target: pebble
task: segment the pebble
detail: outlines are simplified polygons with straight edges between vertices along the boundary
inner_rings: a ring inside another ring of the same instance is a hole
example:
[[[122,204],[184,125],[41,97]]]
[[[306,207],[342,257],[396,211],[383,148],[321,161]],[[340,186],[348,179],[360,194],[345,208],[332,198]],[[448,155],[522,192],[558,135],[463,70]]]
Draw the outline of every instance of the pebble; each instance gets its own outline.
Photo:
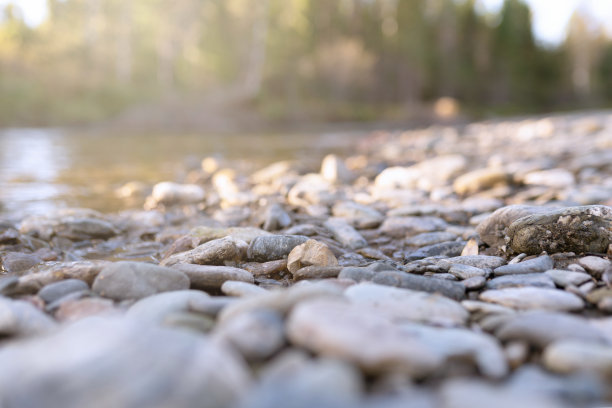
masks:
[[[299,269],[293,273],[293,277],[295,281],[307,279],[323,279],[334,278],[338,277],[339,273],[344,268],[341,266],[316,266],[307,266]]]
[[[383,271],[375,274],[372,281],[383,285],[392,286],[432,293],[439,293],[452,299],[461,300],[465,297],[465,286],[460,283],[447,280],[431,278],[397,271]]]
[[[310,239],[304,243],[299,245],[292,249],[288,256],[287,263],[287,269],[293,273],[302,268],[308,266],[338,266],[338,261],[327,245],[312,239]]]
[[[354,227],[360,229],[365,229],[376,228],[381,224],[384,219],[383,215],[375,209],[368,206],[351,201],[345,201],[341,201],[333,205],[332,210],[332,215],[335,217],[341,218]]]
[[[355,250],[366,246],[367,243],[363,236],[344,220],[340,218],[330,217],[323,225],[331,232],[333,237],[342,245],[350,249]]]
[[[239,297],[256,295],[261,294],[267,292],[266,290],[251,283],[246,282],[242,281],[228,280],[221,285],[221,292],[228,296],[232,296]]]
[[[609,270],[612,270],[612,264],[609,260],[594,256],[586,256],[578,259],[578,264],[583,267],[594,277],[598,279],[601,278],[603,273]]]
[[[126,315],[127,318],[141,321],[149,324],[153,323],[162,324],[167,316],[173,313],[182,312],[188,312],[192,310],[192,304],[197,305],[208,302],[209,297],[205,292],[194,290],[181,290],[161,293],[144,298],[136,302],[127,310]]]
[[[490,269],[483,269],[468,265],[460,264],[452,264],[449,269],[448,272],[459,279],[463,280],[475,277],[485,277],[490,274]]]
[[[116,316],[122,313],[114,307],[113,301],[101,298],[85,297],[87,298],[65,300],[60,303],[54,315],[57,320],[61,322],[72,322],[92,316]]]
[[[554,267],[553,259],[546,255],[545,255],[539,257],[516,263],[501,266],[494,269],[495,276],[500,276],[516,274],[530,274],[540,272],[544,272]]]
[[[102,296],[117,300],[140,299],[161,292],[177,290],[188,289],[190,284],[189,278],[182,272],[178,270],[146,263],[123,261],[110,264],[104,267],[98,275],[92,285],[92,290],[96,293]]]
[[[0,297],[0,333],[4,336],[31,336],[53,330],[56,326],[55,321],[30,303],[22,300],[14,300]]]
[[[526,273],[524,274],[502,275],[488,281],[486,285],[486,289],[500,289],[514,287],[526,287],[524,286],[533,287],[548,288],[555,289],[555,282],[548,276],[542,273]]]
[[[462,251],[466,245],[466,241],[450,241],[452,242],[447,242],[424,246],[409,254],[404,257],[405,261],[409,262],[416,260],[434,256],[447,256],[452,257],[461,255]]]
[[[272,261],[261,263],[253,262],[243,263],[239,266],[244,269],[248,271],[255,277],[268,276],[277,274],[282,271],[286,269],[287,263],[287,259],[280,259],[282,260]]]
[[[251,378],[244,363],[225,347],[193,334],[115,319],[84,319],[49,336],[41,337],[29,342],[13,344],[0,350],[0,380],[3,390],[3,402],[10,406],[36,406],[74,408],[87,406],[97,408],[106,406],[125,407],[145,406],[150,407],[163,407],[169,404],[176,408],[200,406],[204,400],[209,407],[231,406],[238,403],[250,386]],[[158,391],[163,384],[162,390],[171,389],[181,391],[171,396],[165,391]],[[53,392],[49,391],[49,383],[54,383]],[[137,377],[139,386],[133,386]]]
[[[592,206],[569,207],[540,214],[532,215],[520,218],[512,223],[508,229],[508,235],[510,239],[510,246],[516,253],[538,254],[544,251],[551,253],[566,252],[583,253],[587,252],[606,253],[608,247],[612,241],[612,208],[607,206],[594,205]]]
[[[461,282],[466,288],[466,290],[471,291],[482,289],[484,287],[485,287],[487,281],[485,277],[481,276],[474,276],[466,279]]]
[[[457,178],[453,184],[453,188],[456,193],[462,195],[466,195],[473,194],[479,191],[489,189],[501,185],[507,185],[512,176],[503,169],[499,168],[483,168],[466,173]]]
[[[578,286],[591,280],[592,279],[588,274],[580,272],[576,272],[567,270],[556,269],[552,269],[545,272],[545,274],[553,280],[555,284],[561,287],[565,287],[571,285]]]
[[[495,256],[481,255],[469,255],[465,256],[459,256],[441,260],[438,264],[442,267],[448,270],[452,264],[458,264],[467,265],[483,269],[492,269],[500,267],[506,263],[505,259],[500,257]]]
[[[13,252],[8,252],[1,257],[2,265],[2,269],[6,272],[17,275],[23,275],[27,273],[29,269],[41,263],[42,261],[38,256],[30,254],[25,253]]]
[[[402,238],[421,233],[442,230],[447,226],[446,222],[438,217],[426,216],[419,217],[415,216],[408,216],[404,217],[387,217],[380,227],[379,230],[381,234],[387,235],[393,238]]]
[[[287,257],[292,250],[297,246],[306,242],[310,238],[300,235],[268,235],[266,236],[259,236],[252,240],[247,250],[247,258],[249,261],[260,262],[265,262],[283,259]]]
[[[154,186],[150,200],[156,205],[181,205],[197,203],[203,201],[205,197],[205,193],[203,188],[197,185],[191,184],[181,184],[165,181],[167,182],[160,182]]]
[[[547,346],[543,354],[543,362],[546,368],[554,372],[565,374],[583,371],[596,373],[604,377],[612,378],[612,346],[608,344],[601,344],[570,339],[566,340],[560,340]]]
[[[88,290],[89,286],[84,281],[77,279],[68,279],[61,281],[52,283],[44,287],[38,292],[38,296],[42,299],[47,303],[50,303],[70,293],[79,291]]]
[[[190,282],[190,288],[208,291],[220,290],[223,284],[227,281],[239,281],[253,284],[254,278],[252,274],[246,270],[239,268],[226,266],[206,265],[184,264],[175,264],[171,269],[179,271],[187,276]]]
[[[443,231],[435,232],[423,233],[412,236],[406,239],[405,242],[406,245],[420,247],[427,246],[450,241],[454,241],[457,237],[457,235],[451,232]]]
[[[172,255],[161,262],[160,265],[165,266],[170,266],[178,264],[222,265],[238,262],[245,258],[247,249],[247,243],[231,237],[224,237],[226,238],[215,239],[198,246],[192,250]]]
[[[517,288],[507,288],[495,290],[488,290],[480,294],[479,298],[484,301],[491,302],[517,309],[540,309],[552,311],[579,311],[584,308],[584,304],[582,300],[575,295],[565,291],[555,289],[532,287],[519,287]]]
[[[290,216],[284,209],[281,205],[276,203],[267,207],[265,211],[263,229],[267,231],[273,231],[282,229],[288,227],[292,221]]]
[[[337,156],[333,154],[328,154],[330,155],[325,156],[321,164],[321,168],[320,172],[323,178],[328,181],[332,183],[345,183],[343,184],[351,183],[356,177],[346,166],[344,162]]]

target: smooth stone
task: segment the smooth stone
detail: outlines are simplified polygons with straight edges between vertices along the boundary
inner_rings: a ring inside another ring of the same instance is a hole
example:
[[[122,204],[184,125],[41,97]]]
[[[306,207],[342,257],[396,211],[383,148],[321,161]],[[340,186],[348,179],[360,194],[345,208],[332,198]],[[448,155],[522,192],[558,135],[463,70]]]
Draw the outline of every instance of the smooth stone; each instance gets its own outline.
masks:
[[[282,259],[280,260],[272,261],[261,263],[254,262],[244,263],[239,266],[244,269],[250,272],[255,277],[274,275],[285,270],[287,265],[287,259]]]
[[[501,276],[515,274],[530,274],[540,272],[544,272],[554,267],[554,262],[548,255],[544,255],[532,259],[512,264],[504,265],[494,269],[495,276]]]
[[[570,207],[539,214],[523,217],[513,222],[508,229],[508,235],[510,239],[510,246],[516,253],[538,254],[544,251],[550,253],[566,252],[583,253],[588,252],[605,253],[612,240],[612,208],[607,206],[595,205],[591,206]]]
[[[28,272],[28,270],[37,265],[43,262],[38,256],[32,254],[16,252],[9,252],[5,254],[1,257],[2,265],[2,269],[6,272],[13,274],[22,275]]]
[[[440,218],[429,216],[408,216],[404,217],[387,217],[379,228],[380,233],[395,238],[404,238],[404,237],[426,232],[430,232],[442,230],[448,226],[446,222]]]
[[[221,292],[228,296],[233,296],[237,297],[250,296],[260,294],[267,292],[268,291],[251,283],[240,281],[228,280],[223,283],[221,287]]]
[[[487,270],[468,265],[460,264],[452,264],[449,269],[448,272],[453,275],[459,279],[463,280],[475,277],[486,277],[490,272],[490,270]]]
[[[297,246],[289,253],[287,261],[287,269],[292,273],[306,266],[338,266],[338,261],[327,245],[318,241],[310,239],[304,243]]]
[[[45,241],[49,241],[55,236],[73,240],[82,240],[99,238],[104,239],[110,238],[118,233],[117,229],[109,222],[105,218],[102,214],[96,211],[88,209],[75,209],[70,208],[53,211],[46,215],[36,215],[24,218],[21,222],[19,232],[24,234],[39,238]]]
[[[458,177],[453,183],[453,188],[456,193],[460,195],[466,195],[473,194],[479,191],[489,189],[501,185],[507,185],[511,179],[511,175],[503,169],[499,168],[482,168],[464,174]]]
[[[202,244],[214,240],[229,237],[239,241],[243,241],[248,244],[258,237],[271,235],[270,232],[258,228],[250,227],[240,227],[218,228],[212,227],[200,226],[194,228],[190,231],[189,236],[197,239],[197,244]]]
[[[564,287],[570,285],[579,286],[584,283],[592,280],[591,276],[585,273],[566,270],[552,269],[545,272],[545,274],[551,278],[557,286]]]
[[[265,262],[283,259],[287,257],[292,250],[297,246],[306,242],[309,238],[305,236],[297,235],[267,235],[258,237],[252,240],[247,250],[247,258],[249,261],[260,262]]]
[[[549,277],[542,273],[528,273],[526,274],[518,274],[499,276],[488,281],[486,285],[487,289],[500,289],[514,287],[523,287],[527,286],[532,287],[549,288],[554,289],[555,287],[554,281]]]
[[[396,271],[383,271],[375,274],[372,281],[379,284],[433,293],[437,292],[452,299],[461,300],[465,297],[465,286],[458,282],[456,282],[417,275]]]
[[[343,294],[353,303],[365,306],[376,312],[389,316],[395,322],[412,321],[446,326],[451,325],[464,325],[470,314],[457,302],[446,297],[427,293],[363,282],[349,287]]]
[[[408,190],[417,188],[423,190],[429,191],[438,186],[447,184],[450,179],[464,170],[469,161],[463,155],[455,154],[445,154],[421,161],[417,164],[407,167],[395,166],[384,169],[374,180],[375,187],[385,190],[392,189]]]
[[[54,315],[57,320],[64,323],[68,322],[72,322],[93,316],[107,316],[120,315],[121,313],[118,309],[114,307],[114,303],[112,300],[100,298],[87,297],[85,298],[65,300],[60,303]]]
[[[162,292],[178,290],[188,289],[190,282],[188,276],[178,270],[146,263],[138,262],[122,261],[120,262],[112,263],[104,267],[93,282],[92,290],[101,296],[117,300],[138,299]]]
[[[293,277],[295,281],[307,279],[323,279],[334,278],[338,277],[339,273],[344,268],[341,266],[307,266],[299,269],[293,273]]]
[[[354,267],[354,266],[342,268],[338,276],[339,279],[350,279],[356,282],[366,281],[370,281],[373,279],[377,272],[384,271],[396,271],[396,269],[388,265],[381,263],[374,263],[364,267]]]
[[[163,260],[160,264],[162,266],[171,266],[177,264],[223,265],[238,262],[245,257],[247,249],[247,244],[243,241],[238,240],[231,237],[224,237],[226,238],[215,239],[198,246],[191,250],[175,254]]]
[[[38,272],[31,273],[20,277],[18,286],[15,290],[21,293],[36,293],[45,286],[51,283],[67,279],[79,279],[91,286],[98,275],[104,267],[112,264],[112,262],[99,260],[87,261],[65,262],[58,263]]]
[[[467,265],[483,269],[493,269],[505,264],[506,260],[503,258],[495,256],[481,255],[468,255],[464,256],[459,256],[440,260],[438,263],[440,266],[448,270],[453,264],[458,264]]]
[[[612,269],[612,264],[609,260],[594,256],[586,256],[578,259],[578,264],[585,268],[590,274],[596,278],[601,278],[602,274],[607,271]]]
[[[487,315],[506,315],[515,314],[516,312],[514,309],[499,305],[481,301],[475,300],[461,300],[461,305],[472,314]]]
[[[404,257],[405,261],[409,262],[412,261],[430,257],[433,256],[446,256],[453,257],[461,255],[462,251],[466,244],[466,241],[452,241],[450,242],[440,243],[422,247]]]
[[[332,206],[332,215],[343,219],[355,228],[364,229],[375,228],[379,226],[385,218],[380,212],[373,208],[351,201],[340,201]]]
[[[580,340],[597,343],[605,343],[606,339],[602,332],[595,327],[587,320],[581,317],[567,314],[538,311],[519,313],[504,322],[495,332],[496,337],[503,341],[517,340],[526,341],[532,345],[542,348],[553,342],[566,339]]]
[[[495,211],[479,224],[476,229],[482,240],[484,242],[491,247],[500,249],[506,246],[505,240],[507,229],[512,223],[520,218],[530,215],[542,213],[549,211],[548,208],[536,206],[518,205],[510,205],[499,209]]]
[[[303,176],[295,183],[287,193],[287,202],[291,205],[306,207],[310,205],[323,206],[328,206],[333,204],[337,200],[337,195],[334,190],[333,185],[319,174],[310,173]]]
[[[14,293],[19,284],[19,278],[14,276],[9,276],[11,277],[4,277],[0,278],[0,295],[5,296],[9,296],[13,293]]]
[[[134,303],[127,311],[125,315],[128,318],[138,320],[150,324],[162,324],[167,316],[173,313],[192,311],[192,304],[196,305],[208,302],[211,298],[206,293],[196,290],[181,290],[176,291],[161,293],[144,298]]]
[[[480,299],[487,302],[491,302],[518,309],[542,309],[552,311],[581,311],[584,307],[584,302],[578,296],[562,290],[556,289],[529,287],[522,287],[518,288],[507,288],[495,290],[488,290],[480,294]]]
[[[218,291],[226,281],[238,281],[250,283],[254,283],[254,278],[252,274],[246,270],[239,268],[227,266],[206,265],[186,264],[175,264],[171,268],[185,274],[189,279],[191,289]]]
[[[523,183],[529,185],[541,185],[554,188],[565,188],[573,185],[576,181],[574,175],[566,169],[558,168],[552,169],[531,172],[526,174],[523,179]]]
[[[170,205],[180,205],[197,203],[203,201],[205,198],[205,193],[203,188],[197,185],[191,184],[180,184],[172,182],[160,182],[153,187],[151,198],[155,204]]]
[[[13,300],[6,298],[0,297],[0,334],[4,336],[30,336],[35,335],[49,331],[56,327],[55,321],[46,314],[28,302],[20,300]]]
[[[267,231],[273,231],[282,229],[288,227],[292,221],[290,216],[284,209],[281,205],[276,203],[267,207],[265,211],[263,229]]]
[[[461,282],[466,288],[466,290],[470,291],[482,289],[486,284],[487,281],[485,277],[481,276],[474,276],[466,279]]]
[[[344,162],[337,156],[333,154],[329,154],[322,160],[320,173],[324,179],[332,183],[341,183],[345,184],[350,183],[356,178],[355,174],[347,168]]]
[[[77,279],[69,279],[61,281],[52,283],[44,287],[38,292],[38,296],[43,299],[46,303],[50,303],[70,293],[79,291],[88,290],[89,286],[84,281]]]
[[[282,315],[275,311],[263,309],[259,309],[237,315],[235,318],[225,321],[215,329],[214,336],[226,341],[232,346],[246,359],[250,361],[255,361],[269,358],[281,349],[285,342],[284,329],[284,324]]]
[[[367,246],[367,242],[360,233],[356,231],[353,227],[341,218],[330,217],[323,224],[332,234],[333,238],[343,246],[355,250]]]
[[[120,319],[82,319],[52,335],[4,347],[0,352],[0,382],[2,386],[3,403],[9,406],[63,408],[144,407],[159,408],[166,407],[189,408],[202,405],[204,400],[207,407],[224,407],[236,405],[250,387],[251,380],[246,365],[230,350],[201,336],[182,331],[172,330]]]
[[[586,294],[586,298],[590,303],[595,304],[599,303],[603,299],[608,297],[612,297],[612,288],[605,287],[601,287],[591,291],[590,292]]]
[[[443,231],[438,232],[428,232],[415,235],[408,238],[404,241],[406,245],[411,246],[423,247],[450,241],[454,241],[458,236],[454,233]]]
[[[543,362],[545,367],[551,371],[563,374],[578,372],[591,372],[603,377],[612,378],[612,346],[608,344],[600,344],[576,340],[560,340],[547,346],[543,354]]]

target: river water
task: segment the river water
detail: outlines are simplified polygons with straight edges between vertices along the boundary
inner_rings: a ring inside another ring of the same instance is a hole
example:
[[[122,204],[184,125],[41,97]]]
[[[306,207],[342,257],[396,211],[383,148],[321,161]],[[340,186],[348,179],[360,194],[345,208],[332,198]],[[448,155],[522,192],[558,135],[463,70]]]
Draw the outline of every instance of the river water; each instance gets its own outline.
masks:
[[[5,218],[19,218],[32,214],[40,214],[60,207],[86,207],[106,212],[119,210],[137,204],[127,203],[116,196],[115,190],[128,181],[140,181],[152,184],[159,181],[180,179],[187,169],[198,165],[203,157],[215,156],[252,169],[256,169],[277,160],[299,160],[315,169],[326,153],[347,153],[353,150],[357,140],[365,134],[352,132],[328,133],[209,135],[195,134],[125,134],[118,132],[107,134],[82,133],[57,129],[7,129],[0,132],[0,214]]]

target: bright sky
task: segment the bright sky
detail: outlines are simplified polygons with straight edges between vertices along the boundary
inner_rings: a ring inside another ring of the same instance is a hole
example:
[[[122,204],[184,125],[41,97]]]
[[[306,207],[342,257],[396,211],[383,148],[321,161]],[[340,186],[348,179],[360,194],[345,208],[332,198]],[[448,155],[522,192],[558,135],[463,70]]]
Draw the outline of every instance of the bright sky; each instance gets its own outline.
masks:
[[[587,13],[606,27],[608,32],[612,37],[612,0],[523,0],[531,6],[533,15],[535,37],[544,44],[557,44],[565,38],[566,26],[574,10],[579,9]],[[46,0],[0,0],[0,6],[12,2],[20,7],[23,11],[26,22],[31,25],[35,25],[43,21],[46,15]],[[501,7],[503,0],[479,0],[487,10],[495,11]]]

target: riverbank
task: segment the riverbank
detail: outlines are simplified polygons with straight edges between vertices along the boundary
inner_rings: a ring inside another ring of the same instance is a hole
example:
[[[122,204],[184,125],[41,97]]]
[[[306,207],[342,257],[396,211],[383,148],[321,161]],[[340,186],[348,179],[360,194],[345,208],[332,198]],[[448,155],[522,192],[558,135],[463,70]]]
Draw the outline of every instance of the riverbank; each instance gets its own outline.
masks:
[[[1,223],[0,238],[2,262],[0,330],[7,338],[0,348],[0,385],[6,405],[65,407],[96,406],[209,407],[324,406],[369,407],[384,406],[460,407],[467,406],[593,406],[609,404],[612,362],[612,113],[597,112],[399,131],[374,132],[359,139],[350,151],[328,155],[313,168],[306,155],[254,168],[240,158],[204,157],[178,180],[124,184],[122,195],[141,209],[107,213],[86,209],[61,209]]]

